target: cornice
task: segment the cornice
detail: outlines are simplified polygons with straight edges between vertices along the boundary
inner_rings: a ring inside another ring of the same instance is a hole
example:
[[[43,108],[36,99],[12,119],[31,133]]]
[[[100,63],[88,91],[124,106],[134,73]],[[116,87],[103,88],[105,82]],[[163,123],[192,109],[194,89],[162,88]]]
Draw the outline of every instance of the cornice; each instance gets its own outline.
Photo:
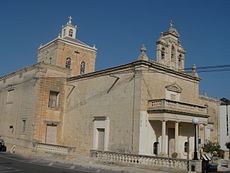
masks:
[[[151,62],[143,60],[139,60],[126,64],[102,70],[90,73],[84,74],[85,75],[80,75],[68,78],[68,81],[70,81],[87,78],[91,77],[102,76],[118,72],[123,70],[125,71],[129,70],[133,70],[137,68],[138,67],[145,67],[152,68],[176,75],[189,79],[197,81],[201,80],[200,79],[200,78],[192,76],[183,72],[178,71],[171,69],[168,68],[160,64],[155,62]]]
[[[52,44],[53,43],[57,42],[58,41],[68,44],[81,47],[88,50],[96,52],[97,50],[96,48],[89,46],[88,45],[75,42],[74,42],[70,40],[65,39],[65,38],[58,37],[45,44],[39,47],[38,50],[40,50]]]
[[[176,110],[163,109],[159,109],[157,110],[149,110],[146,112],[151,113],[168,113],[175,114],[184,115],[193,116],[207,118],[210,116],[205,114],[200,114],[188,112]]]
[[[34,69],[38,67],[41,63],[37,63],[35,64],[34,64],[30,66],[25,67],[23,68],[10,73],[2,76],[0,77],[0,81],[11,77],[14,76],[18,75],[18,74],[33,70]]]
[[[57,71],[61,71],[61,72],[69,74],[67,73],[69,73],[69,69],[64,68],[57,66],[49,64],[43,63],[45,62],[39,62],[41,63],[37,63],[30,66],[28,66],[13,72],[0,77],[0,81],[6,79],[17,75],[23,73],[34,70],[35,69],[39,69],[46,68],[53,69]]]

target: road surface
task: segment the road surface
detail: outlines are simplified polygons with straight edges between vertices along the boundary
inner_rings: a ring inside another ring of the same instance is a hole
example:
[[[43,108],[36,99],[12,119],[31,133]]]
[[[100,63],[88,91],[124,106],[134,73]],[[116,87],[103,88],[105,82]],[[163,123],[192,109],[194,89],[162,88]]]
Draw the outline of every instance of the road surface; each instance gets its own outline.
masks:
[[[108,172],[108,169],[107,171],[103,170],[89,168],[85,168],[78,166],[73,165],[54,162],[41,159],[34,159],[30,160],[13,154],[0,152],[0,173],[101,173]],[[112,171],[111,171],[111,172],[115,173]]]

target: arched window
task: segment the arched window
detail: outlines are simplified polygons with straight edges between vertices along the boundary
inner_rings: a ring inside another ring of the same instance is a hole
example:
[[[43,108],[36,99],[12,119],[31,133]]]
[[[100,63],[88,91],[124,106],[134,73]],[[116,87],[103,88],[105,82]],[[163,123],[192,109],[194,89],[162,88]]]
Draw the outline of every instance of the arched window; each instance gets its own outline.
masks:
[[[69,57],[67,58],[66,59],[66,63],[65,67],[69,69],[71,68],[71,58]]]
[[[179,54],[178,59],[180,62],[182,60],[182,56],[183,55]]]
[[[154,142],[153,145],[153,154],[158,155],[158,146],[159,142]]]
[[[85,74],[85,62],[83,60],[80,65],[80,72],[81,76],[83,74]]]
[[[182,56],[183,55],[179,54],[178,59],[179,67],[183,66],[182,65]]]
[[[164,59],[165,57],[165,50],[164,46],[161,50],[161,59]]]
[[[174,46],[172,46],[171,51],[171,59],[173,60],[175,57],[175,50]]]
[[[184,152],[188,153],[188,146],[189,148],[188,142],[185,142],[184,145]]]
[[[73,35],[73,30],[71,28],[69,31],[69,36],[72,37]]]

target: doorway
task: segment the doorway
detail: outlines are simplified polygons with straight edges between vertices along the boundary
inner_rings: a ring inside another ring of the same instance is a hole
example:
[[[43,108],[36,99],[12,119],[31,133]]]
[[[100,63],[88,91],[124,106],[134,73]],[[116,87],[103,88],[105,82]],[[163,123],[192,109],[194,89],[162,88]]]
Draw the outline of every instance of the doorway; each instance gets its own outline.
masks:
[[[169,157],[172,157],[172,155],[175,151],[175,128],[168,128],[168,151]]]
[[[57,125],[55,124],[47,124],[46,129],[46,140],[45,140],[47,144],[56,144],[57,132]]]
[[[104,151],[102,150],[104,150],[105,142],[105,129],[103,128],[99,128],[97,129],[98,133],[98,150]]]

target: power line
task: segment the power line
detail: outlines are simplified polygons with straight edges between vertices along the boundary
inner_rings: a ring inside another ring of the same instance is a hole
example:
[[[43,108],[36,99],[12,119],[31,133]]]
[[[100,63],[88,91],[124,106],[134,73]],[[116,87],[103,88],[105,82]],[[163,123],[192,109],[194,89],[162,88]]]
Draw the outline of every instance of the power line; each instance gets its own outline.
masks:
[[[230,71],[230,69],[217,69],[215,70],[197,70],[198,73],[211,72],[226,72]]]
[[[196,67],[196,71],[199,73],[210,72],[225,72],[230,71],[230,65],[215,65],[213,66],[206,66]],[[184,71],[187,72],[191,72],[193,68],[185,68]]]
[[[196,69],[207,69],[220,68],[226,68],[226,67],[230,68],[230,65],[216,65],[212,66],[206,66],[196,67]],[[192,66],[191,68],[185,68],[185,72],[187,70],[192,70]]]

